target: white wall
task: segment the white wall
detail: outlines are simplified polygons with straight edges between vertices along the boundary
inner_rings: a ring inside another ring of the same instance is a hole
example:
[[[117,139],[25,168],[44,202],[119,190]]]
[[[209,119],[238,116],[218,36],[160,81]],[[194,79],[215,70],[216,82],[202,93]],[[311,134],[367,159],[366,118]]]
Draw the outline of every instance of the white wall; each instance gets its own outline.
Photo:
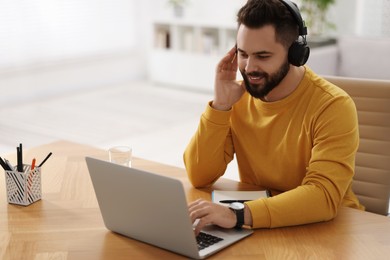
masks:
[[[31,1],[13,0],[0,0],[0,89],[4,94],[0,96],[0,105],[8,104],[24,96],[28,98],[32,96],[42,97],[87,88],[98,87],[136,78],[145,78],[147,74],[147,54],[152,44],[152,21],[158,17],[172,16],[172,10],[165,0],[66,0],[35,0]],[[389,12],[390,0],[337,0],[328,16],[338,25],[334,35],[360,35],[364,36],[381,35],[390,36],[390,17]],[[188,0],[184,19],[234,22],[237,11],[247,0]]]
[[[136,49],[147,51],[144,46],[150,41],[150,23],[154,18],[170,16],[172,11],[166,0],[146,0],[142,1],[130,0],[37,0],[31,1],[9,0],[1,0],[0,5],[0,73],[6,70],[19,70],[32,65],[49,65],[64,60],[68,62],[74,58],[86,57],[124,52],[128,53]],[[330,10],[329,17],[337,26],[336,35],[354,34],[371,36],[385,34],[389,31],[390,23],[390,0],[338,0]],[[185,18],[196,19],[235,21],[236,12],[247,0],[188,0],[187,2]]]
[[[134,36],[135,24],[133,19],[135,11],[133,1],[119,0],[85,0],[81,1],[75,0],[62,1],[58,0],[43,0],[27,1],[1,0],[0,5],[0,67],[7,67],[24,66],[28,64],[45,63],[65,59],[71,59],[75,57],[88,56],[104,53],[127,51],[137,43]]]
[[[36,0],[32,1],[10,0],[0,0],[0,89],[2,93],[7,93],[0,96],[0,106],[10,104],[17,100],[22,101],[36,97],[41,98],[81,89],[111,85],[119,82],[146,76],[146,67],[142,54],[137,48],[142,45],[138,32],[137,15],[141,14],[137,8],[139,4],[134,0]]]
[[[211,20],[213,19],[217,21],[220,20],[235,21],[237,11],[247,0],[187,0],[185,7],[185,13],[184,18],[195,19],[193,18]],[[153,3],[153,8],[149,10],[153,17],[162,17],[167,18],[173,15],[172,9],[167,0],[145,0]]]

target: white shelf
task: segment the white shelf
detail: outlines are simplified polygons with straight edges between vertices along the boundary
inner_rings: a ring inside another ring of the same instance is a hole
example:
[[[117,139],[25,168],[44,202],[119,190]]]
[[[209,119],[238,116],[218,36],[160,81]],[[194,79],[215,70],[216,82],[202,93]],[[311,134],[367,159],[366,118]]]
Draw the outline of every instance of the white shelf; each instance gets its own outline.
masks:
[[[220,59],[230,48],[234,46],[236,39],[236,24],[194,19],[181,19],[170,18],[155,20],[153,24],[153,34],[154,44],[150,53],[149,62],[149,69],[151,80],[155,82],[166,84],[212,91],[213,87],[215,67]]]

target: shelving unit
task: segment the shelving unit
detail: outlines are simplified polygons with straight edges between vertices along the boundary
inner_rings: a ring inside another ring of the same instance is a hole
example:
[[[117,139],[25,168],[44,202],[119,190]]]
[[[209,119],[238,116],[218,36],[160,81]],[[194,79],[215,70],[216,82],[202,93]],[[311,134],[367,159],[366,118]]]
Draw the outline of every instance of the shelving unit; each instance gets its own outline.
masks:
[[[152,30],[153,44],[149,53],[149,71],[151,80],[158,83],[171,86],[207,91],[213,91],[213,87],[215,74],[215,68],[220,60],[227,51],[234,46],[236,39],[236,26],[235,22],[230,24],[198,20],[169,18],[154,21]],[[335,42],[327,42],[324,46],[312,41],[308,43],[311,47],[311,52],[308,64],[314,71],[321,75],[336,75],[337,71],[337,54],[338,50]]]
[[[236,39],[236,23],[226,24],[203,21],[177,19],[176,18],[153,21],[153,44],[149,59],[149,70],[152,81],[159,83],[191,88],[201,90],[208,90],[212,91],[213,87],[215,67],[224,53],[234,46]]]

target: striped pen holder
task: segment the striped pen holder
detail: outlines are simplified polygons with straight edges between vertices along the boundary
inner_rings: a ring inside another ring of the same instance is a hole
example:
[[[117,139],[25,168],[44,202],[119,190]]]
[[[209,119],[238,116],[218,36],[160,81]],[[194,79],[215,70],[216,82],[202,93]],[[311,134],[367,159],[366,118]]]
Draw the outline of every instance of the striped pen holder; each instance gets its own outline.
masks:
[[[30,165],[24,165],[24,172],[19,172],[15,169],[12,171],[5,171],[6,186],[8,203],[22,205],[27,206],[41,199],[42,195],[41,190],[41,167],[36,167],[32,170],[30,169]]]

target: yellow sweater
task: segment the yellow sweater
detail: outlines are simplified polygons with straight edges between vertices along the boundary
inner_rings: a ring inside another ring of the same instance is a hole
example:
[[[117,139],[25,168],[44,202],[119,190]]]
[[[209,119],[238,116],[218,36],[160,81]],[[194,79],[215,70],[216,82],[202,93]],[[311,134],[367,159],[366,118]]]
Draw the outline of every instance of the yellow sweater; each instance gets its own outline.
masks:
[[[209,186],[224,174],[228,163],[236,156],[241,182],[253,184],[271,191],[274,196],[270,198],[264,198],[246,203],[251,211],[254,228],[289,226],[329,220],[335,217],[340,205],[363,209],[350,187],[354,171],[355,156],[359,140],[357,114],[353,101],[344,91],[319,77],[307,67],[304,77],[294,92],[282,100],[274,102],[264,102],[245,93],[230,111],[219,111],[212,108],[209,103],[201,118],[198,129],[185,151],[184,160],[190,181],[196,187]]]

